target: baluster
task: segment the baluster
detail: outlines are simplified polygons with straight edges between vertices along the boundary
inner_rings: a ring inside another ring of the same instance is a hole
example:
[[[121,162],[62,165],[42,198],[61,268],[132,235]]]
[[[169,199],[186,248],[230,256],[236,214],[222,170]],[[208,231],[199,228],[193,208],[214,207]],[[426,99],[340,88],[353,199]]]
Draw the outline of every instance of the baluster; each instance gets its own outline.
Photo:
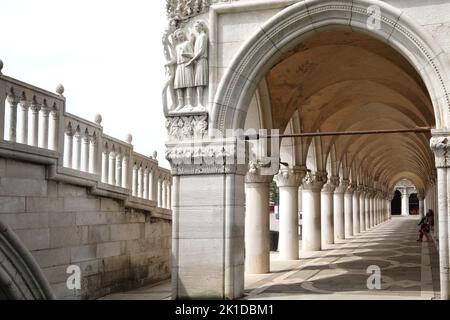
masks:
[[[114,147],[114,145],[109,155],[109,174],[108,183],[111,185],[115,185],[115,170],[116,162],[115,164],[116,153]]]
[[[144,191],[143,198],[148,200],[149,198],[149,172],[147,168],[144,171],[144,181],[143,183],[144,187]]]
[[[50,113],[51,114],[50,118],[49,131],[49,149],[52,150],[57,151],[58,141],[58,113],[55,105],[54,105]]]
[[[151,171],[149,173],[149,200],[155,201],[154,192],[154,171],[152,168]]]
[[[64,166],[68,168],[72,168],[72,164],[73,146],[73,133],[72,128],[70,123],[69,123],[65,131],[64,148]]]
[[[138,192],[137,196],[140,198],[143,198],[143,180],[144,172],[141,164],[138,171]]]
[[[128,177],[128,158],[125,154],[122,159],[122,188],[126,188],[125,189],[129,188]]]
[[[161,208],[166,208],[167,192],[166,193],[167,184],[166,180],[163,180],[162,183],[162,197]]]
[[[28,144],[28,118],[29,104],[26,100],[22,100],[20,101],[21,111],[21,126],[20,130],[21,132],[20,139],[20,143],[24,144]]]
[[[40,112],[41,116],[41,120],[42,128],[41,133],[39,141],[39,147],[41,148],[48,149],[48,144],[49,124],[49,118],[50,110],[47,105],[45,100]]]
[[[10,113],[9,122],[10,120],[9,127],[9,141],[12,142],[16,142],[17,138],[17,108],[18,100],[15,96],[10,94],[7,98],[10,106],[10,110],[9,108]]]
[[[162,182],[160,177],[158,177],[158,190],[157,188],[158,196],[157,194],[158,207],[161,208],[162,206]]]
[[[96,133],[94,132],[90,140],[89,149],[89,173],[94,174],[96,174],[97,170],[96,166],[97,160],[97,140]]]
[[[33,101],[31,105],[31,116],[30,131],[31,137],[30,141],[30,145],[36,147],[38,146],[39,126],[39,112],[41,108],[38,104],[35,98]]]
[[[81,153],[82,137],[80,127],[78,126],[75,132],[74,138],[74,152],[73,169],[78,170],[82,169],[81,168]]]
[[[108,183],[108,161],[109,155],[108,148],[107,143],[102,153],[102,176],[101,181],[104,183]]]
[[[89,172],[89,162],[90,156],[89,152],[90,146],[90,138],[89,133],[87,128],[84,135],[82,138],[82,151],[81,149],[82,158],[81,171],[85,172]]]
[[[116,186],[121,187],[122,185],[122,157],[120,153],[118,152],[116,156]]]
[[[132,178],[132,196],[136,197],[137,196],[137,192],[138,176],[138,169],[136,163],[133,167]]]

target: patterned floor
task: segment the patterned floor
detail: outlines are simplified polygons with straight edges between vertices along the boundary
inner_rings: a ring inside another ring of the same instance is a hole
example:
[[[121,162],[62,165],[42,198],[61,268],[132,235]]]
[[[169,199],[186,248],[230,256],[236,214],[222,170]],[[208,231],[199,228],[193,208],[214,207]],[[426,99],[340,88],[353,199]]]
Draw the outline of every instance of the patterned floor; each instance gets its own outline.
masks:
[[[263,275],[246,275],[246,289],[244,299],[256,300],[275,299],[295,300],[300,299],[316,300],[325,299],[329,300],[364,299],[438,299],[439,285],[439,261],[437,252],[433,242],[416,242],[418,233],[417,218],[404,217],[398,217],[375,228],[340,243],[326,247],[323,251],[308,255],[302,255],[300,261],[279,261],[276,253],[271,253],[271,273]],[[170,280],[162,283],[126,292],[113,294],[103,298],[109,300],[170,300],[171,292]],[[381,290],[368,290],[367,281],[370,275],[367,271],[368,266],[379,266],[381,273]]]
[[[417,224],[417,218],[398,217],[371,230],[356,236],[349,240],[327,247],[324,251],[303,256],[300,261],[293,262],[278,261],[276,252],[272,254],[272,273],[268,275],[246,275],[246,299],[437,299],[439,281],[436,277],[438,270],[438,264],[437,253],[433,242],[416,242],[418,229]],[[372,266],[378,267],[381,273],[381,289],[370,290],[367,284],[369,277],[368,268]],[[433,277],[433,270],[436,276]]]

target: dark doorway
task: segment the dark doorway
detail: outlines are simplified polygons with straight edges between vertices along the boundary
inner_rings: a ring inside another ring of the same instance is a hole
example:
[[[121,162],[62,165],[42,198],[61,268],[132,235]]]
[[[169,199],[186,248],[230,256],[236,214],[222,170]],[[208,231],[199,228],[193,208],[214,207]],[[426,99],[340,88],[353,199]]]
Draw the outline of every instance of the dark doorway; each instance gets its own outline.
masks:
[[[409,211],[411,215],[418,215],[419,213],[419,200],[417,196],[417,194],[411,194],[410,198],[409,199]]]
[[[391,207],[391,211],[392,215],[401,215],[401,203],[402,197],[401,192],[397,190],[395,193],[394,199],[392,200]]]

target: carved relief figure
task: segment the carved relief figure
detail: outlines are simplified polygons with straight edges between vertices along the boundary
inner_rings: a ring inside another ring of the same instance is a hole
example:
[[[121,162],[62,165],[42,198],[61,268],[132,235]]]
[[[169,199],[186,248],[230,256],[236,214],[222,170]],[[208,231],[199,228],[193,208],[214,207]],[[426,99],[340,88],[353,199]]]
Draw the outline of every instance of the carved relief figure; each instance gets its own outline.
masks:
[[[192,89],[194,86],[194,71],[193,67],[190,63],[194,53],[191,44],[188,40],[183,30],[177,30],[174,36],[178,44],[176,46],[176,61],[177,65],[175,73],[174,86],[177,93],[178,104],[177,105],[176,111],[178,111],[185,107],[188,109],[192,109]]]
[[[175,99],[174,81],[175,73],[176,55],[174,45],[173,33],[175,30],[175,26],[176,22],[173,20],[171,20],[168,27],[163,34],[162,41],[164,53],[165,58],[167,62],[165,66],[166,74],[166,82],[163,89],[163,96],[162,94],[164,113],[167,114],[170,110],[174,109]],[[170,97],[171,105],[168,107],[168,103]]]
[[[208,85],[208,38],[206,30],[206,24],[201,20],[195,22],[194,27],[195,31],[197,34],[195,41],[194,50],[194,55],[192,59],[187,65],[191,65],[195,61],[195,74],[194,85],[197,91],[197,108],[202,111],[205,110],[203,103],[203,95],[204,87]]]

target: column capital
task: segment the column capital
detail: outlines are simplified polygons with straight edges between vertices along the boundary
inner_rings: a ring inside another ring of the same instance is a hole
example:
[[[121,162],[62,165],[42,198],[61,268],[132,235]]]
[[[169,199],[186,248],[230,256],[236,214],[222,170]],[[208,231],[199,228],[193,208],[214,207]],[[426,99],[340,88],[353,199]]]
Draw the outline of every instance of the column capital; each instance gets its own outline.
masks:
[[[294,167],[292,168],[285,168],[281,169],[277,175],[274,178],[276,182],[278,187],[299,187],[301,184],[302,180],[306,173],[306,169],[303,167]]]
[[[349,185],[349,180],[344,179],[340,179],[340,183],[338,187],[336,188],[335,192],[338,193],[345,193],[345,192],[347,189]]]
[[[365,195],[366,191],[366,187],[363,185],[361,184],[357,186],[357,192],[361,195]]]
[[[273,176],[265,175],[261,174],[261,164],[258,162],[256,163],[250,160],[249,165],[249,169],[245,177],[245,182],[247,185],[252,184],[268,184],[273,181]]]
[[[331,176],[328,180],[328,181],[323,187],[322,192],[327,193],[333,193],[338,187],[340,183],[340,178],[337,176]]]
[[[445,135],[440,134],[433,136],[430,141],[430,146],[435,156],[435,162],[437,168],[446,168],[450,167],[450,132]]]
[[[319,172],[313,173],[309,170],[306,174],[305,178],[303,180],[303,186],[304,190],[316,190],[320,191],[325,183],[327,182],[327,176],[326,172]]]
[[[353,183],[349,183],[346,190],[345,191],[346,194],[353,194],[355,192],[356,188],[356,183],[352,182]]]

